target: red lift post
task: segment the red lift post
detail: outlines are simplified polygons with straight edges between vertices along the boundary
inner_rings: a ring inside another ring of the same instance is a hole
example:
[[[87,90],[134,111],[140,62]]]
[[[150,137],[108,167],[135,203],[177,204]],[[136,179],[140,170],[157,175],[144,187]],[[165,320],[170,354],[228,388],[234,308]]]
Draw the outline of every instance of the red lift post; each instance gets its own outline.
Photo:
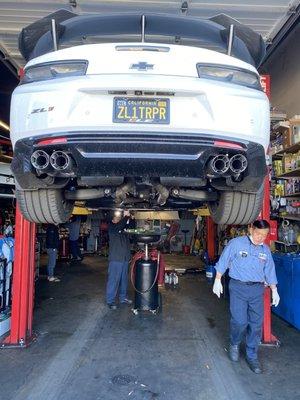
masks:
[[[272,334],[271,325],[271,291],[269,287],[266,287],[264,295],[264,316],[262,338],[262,344],[267,345],[273,345],[278,346],[280,343],[278,339]],[[269,222],[271,226],[271,234],[272,232],[272,221],[270,221],[270,187],[269,172],[265,179],[264,195],[263,206],[261,213],[261,218]],[[266,244],[270,245],[271,239],[270,234],[266,241]]]
[[[15,244],[14,261],[12,285],[12,295],[11,326],[10,333],[1,344],[2,347],[26,347],[34,340],[35,336],[32,330],[33,318],[34,294],[35,264],[35,241],[36,227],[34,223],[31,223],[24,219],[17,205],[16,211],[15,232]]]
[[[215,260],[216,252],[216,232],[215,225],[211,217],[207,217],[206,219],[207,231],[207,251],[208,257],[210,261],[214,261]]]

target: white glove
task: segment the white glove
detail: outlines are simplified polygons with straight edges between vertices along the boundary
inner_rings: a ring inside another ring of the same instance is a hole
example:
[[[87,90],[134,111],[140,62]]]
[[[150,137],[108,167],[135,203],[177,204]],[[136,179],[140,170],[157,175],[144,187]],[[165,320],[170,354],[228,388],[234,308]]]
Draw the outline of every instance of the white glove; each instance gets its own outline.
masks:
[[[272,289],[272,305],[276,307],[277,307],[280,301],[280,297],[278,293],[277,288],[273,288],[275,289]]]
[[[220,296],[223,292],[223,287],[221,281],[221,279],[216,278],[214,282],[213,289],[213,293],[217,295],[218,297],[219,299],[220,297]]]

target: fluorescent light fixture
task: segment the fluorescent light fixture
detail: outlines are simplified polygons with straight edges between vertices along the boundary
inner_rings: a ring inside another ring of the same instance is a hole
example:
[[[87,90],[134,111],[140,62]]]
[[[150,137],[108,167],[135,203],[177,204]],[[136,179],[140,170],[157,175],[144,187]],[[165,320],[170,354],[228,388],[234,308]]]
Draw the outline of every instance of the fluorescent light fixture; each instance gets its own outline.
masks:
[[[0,127],[4,128],[5,130],[10,131],[10,128],[4,121],[0,120]]]

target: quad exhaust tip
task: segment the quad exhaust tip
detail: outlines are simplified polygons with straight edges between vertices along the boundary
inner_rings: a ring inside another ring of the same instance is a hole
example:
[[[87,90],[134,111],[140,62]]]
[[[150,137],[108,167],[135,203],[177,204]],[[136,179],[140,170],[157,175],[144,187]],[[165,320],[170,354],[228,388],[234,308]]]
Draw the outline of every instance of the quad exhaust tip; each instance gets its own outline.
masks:
[[[38,170],[45,170],[49,165],[50,158],[48,154],[43,150],[36,150],[31,156],[31,164],[34,165],[32,166]]]
[[[237,174],[241,173],[245,171],[248,165],[248,162],[246,157],[242,154],[236,154],[230,159],[230,163],[229,165],[230,169],[233,173]]]
[[[212,158],[209,164],[209,169],[210,169],[212,173],[219,175],[225,174],[229,169],[230,161],[227,155],[224,155],[220,154]]]
[[[60,151],[54,151],[50,157],[50,163],[53,168],[58,171],[63,171],[67,170],[70,166],[71,165],[71,161],[70,157],[67,153]]]
[[[242,154],[236,154],[230,158],[226,155],[222,154],[218,154],[212,158],[209,162],[208,167],[208,173],[214,175],[219,175],[217,176],[223,175],[230,171],[235,174],[239,174],[245,171],[248,165],[247,157]]]

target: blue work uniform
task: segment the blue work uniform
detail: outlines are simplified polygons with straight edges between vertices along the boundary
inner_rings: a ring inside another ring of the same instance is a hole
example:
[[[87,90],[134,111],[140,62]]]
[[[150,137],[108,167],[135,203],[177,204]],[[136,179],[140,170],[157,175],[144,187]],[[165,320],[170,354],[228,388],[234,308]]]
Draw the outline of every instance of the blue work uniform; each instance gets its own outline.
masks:
[[[246,331],[246,347],[247,359],[252,360],[257,359],[257,354],[258,348],[261,338],[261,334],[263,318],[263,304],[264,284],[271,285],[276,285],[277,281],[274,262],[269,248],[266,244],[254,245],[249,236],[244,236],[233,239],[228,243],[215,267],[216,271],[223,274],[228,268],[230,280],[229,286],[231,319],[230,324],[230,339],[232,345],[239,345]]]

